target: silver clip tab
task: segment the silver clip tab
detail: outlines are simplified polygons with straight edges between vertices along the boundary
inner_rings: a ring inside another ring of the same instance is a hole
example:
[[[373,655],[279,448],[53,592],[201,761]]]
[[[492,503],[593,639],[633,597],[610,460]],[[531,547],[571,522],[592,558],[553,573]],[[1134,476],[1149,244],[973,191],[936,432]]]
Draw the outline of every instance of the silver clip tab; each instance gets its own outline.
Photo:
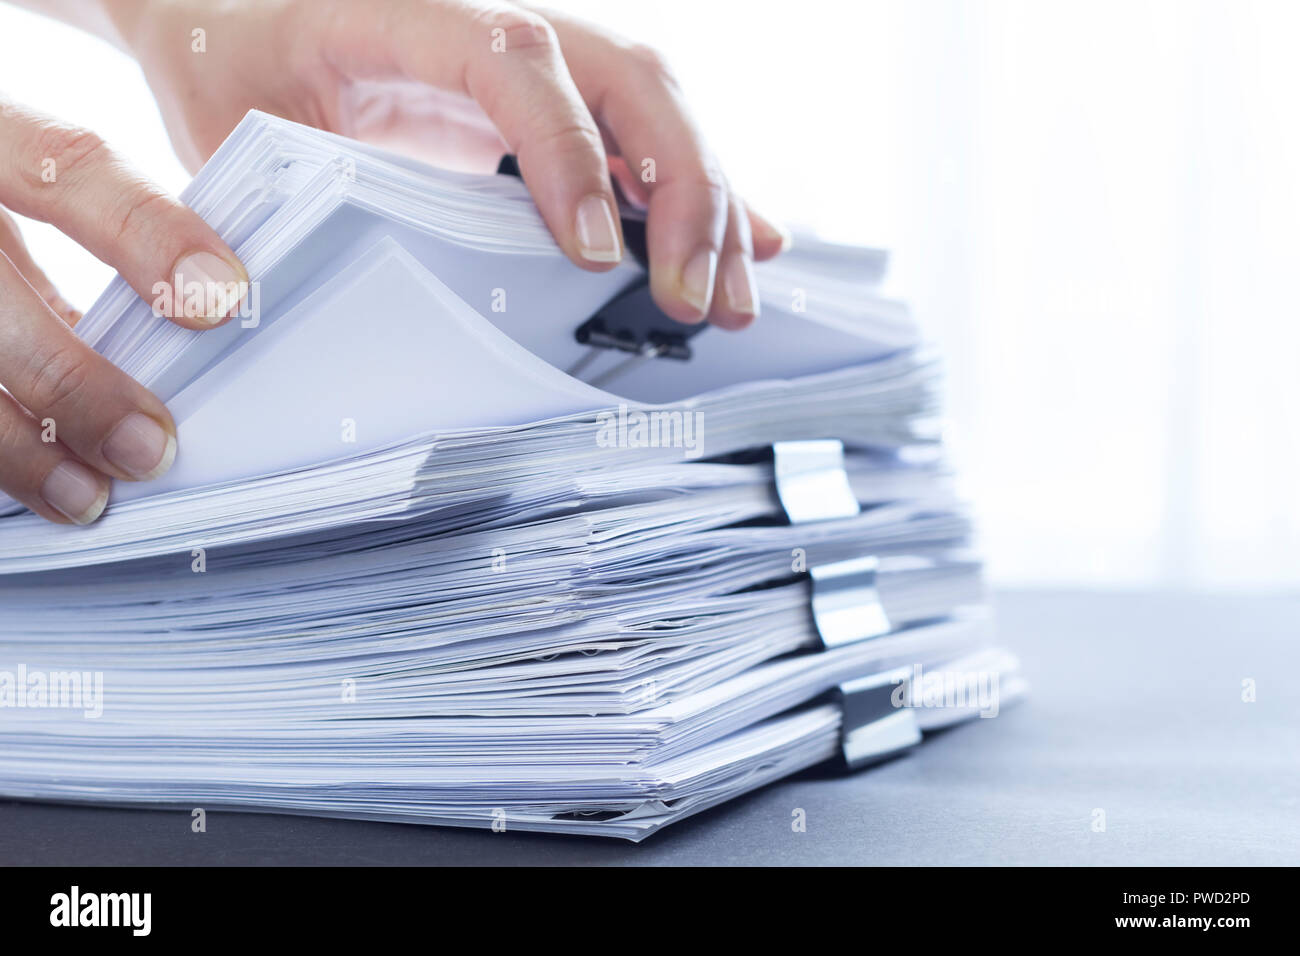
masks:
[[[921,732],[911,708],[894,706],[894,688],[907,680],[910,671],[903,669],[842,682],[837,689],[841,710],[841,752],[848,769],[857,769],[885,759],[920,742]],[[855,517],[861,510],[848,478],[842,441],[834,440],[778,442],[773,445],[775,482],[778,496],[790,522],[796,524]],[[811,566],[811,611],[825,650],[885,635],[892,629],[875,584],[880,563],[874,555]]]
[[[841,744],[843,758],[849,769],[855,770],[886,759],[921,742],[921,733],[911,706],[907,685],[910,670],[905,668],[844,682],[837,689],[842,711]],[[895,691],[901,684],[903,705],[895,704]]]
[[[773,443],[774,471],[777,494],[790,522],[796,524],[855,516],[861,511],[845,470],[843,443],[838,440],[805,440]]]
[[[775,442],[773,448],[775,482],[778,496],[790,522],[796,524],[854,517],[861,512],[845,468],[843,443],[839,439]],[[891,626],[876,589],[877,558],[869,556],[811,567],[812,610],[818,631],[825,647],[835,647],[889,633]]]
[[[817,629],[825,647],[832,648],[884,635],[892,629],[876,588],[877,557],[869,556],[812,567],[810,571],[812,582],[812,612]]]

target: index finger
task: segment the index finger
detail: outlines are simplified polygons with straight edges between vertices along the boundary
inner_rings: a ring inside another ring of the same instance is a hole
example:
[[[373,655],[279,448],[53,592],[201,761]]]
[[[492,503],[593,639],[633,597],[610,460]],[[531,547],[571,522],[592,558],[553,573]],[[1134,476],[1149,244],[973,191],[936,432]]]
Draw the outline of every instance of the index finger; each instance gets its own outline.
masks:
[[[682,322],[700,322],[711,312],[716,277],[727,269],[720,263],[729,216],[729,186],[683,101],[682,94],[665,62],[654,50],[601,35],[573,17],[547,12],[559,32],[569,69],[600,124],[608,130],[632,173],[638,173],[648,195],[647,230],[651,290],[660,309]]]
[[[328,42],[331,49],[346,52],[334,65],[353,78],[389,77],[395,72],[420,83],[470,95],[486,113],[518,159],[523,177],[543,218],[562,250],[578,265],[595,270],[609,269],[623,257],[622,234],[601,135],[565,64],[554,29],[542,16],[505,3],[473,8],[445,0],[400,5],[387,17],[360,16],[335,23],[333,29],[346,32],[371,31],[377,43],[357,43],[355,35],[335,34]]]
[[[52,224],[116,270],[145,301],[180,325],[194,329],[208,328],[231,316],[247,287],[248,273],[223,240],[198,215],[132,169],[94,134],[0,99],[0,203],[22,215]],[[198,294],[185,298],[181,293],[191,290]]]

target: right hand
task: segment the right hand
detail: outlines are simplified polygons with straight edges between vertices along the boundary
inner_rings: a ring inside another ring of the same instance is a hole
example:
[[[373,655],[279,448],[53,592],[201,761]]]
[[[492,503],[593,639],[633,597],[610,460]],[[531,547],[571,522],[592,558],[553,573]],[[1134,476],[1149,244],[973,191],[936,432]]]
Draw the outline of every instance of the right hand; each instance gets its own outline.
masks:
[[[753,264],[776,256],[789,242],[788,234],[752,210],[731,186],[686,104],[682,91],[659,53],[561,12],[497,0],[233,0],[113,0],[104,7],[115,16],[123,45],[138,57],[180,157],[196,170],[251,108],[362,140],[401,149],[435,164],[490,172],[503,152],[515,153],[530,192],[558,244],[576,265],[595,272],[612,269],[624,253],[611,176],[645,207],[650,290],[660,309],[677,321],[741,329],[754,322],[760,306]],[[719,48],[718,68],[742,76],[748,65],[741,50]],[[190,34],[200,26],[206,52],[195,53]]]
[[[0,489],[53,522],[87,524],[100,516],[108,499],[110,479],[149,480],[169,469],[176,453],[176,427],[163,402],[84,343],[71,329],[78,317],[31,258],[11,217],[0,207],[0,386]],[[200,281],[207,293],[195,315],[168,316],[180,326],[202,330],[223,323],[239,304],[219,291],[249,278],[233,252],[199,216],[132,170],[91,132],[61,123],[0,98],[0,205],[24,216],[52,224],[116,270],[146,302],[158,302],[158,282],[178,289]]]

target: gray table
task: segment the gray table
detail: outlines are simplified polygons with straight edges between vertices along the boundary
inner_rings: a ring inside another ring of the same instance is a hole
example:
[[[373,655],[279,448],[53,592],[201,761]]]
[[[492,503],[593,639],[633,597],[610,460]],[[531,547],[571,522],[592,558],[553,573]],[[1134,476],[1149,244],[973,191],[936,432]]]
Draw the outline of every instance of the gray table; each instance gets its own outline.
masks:
[[[1300,864],[1300,699],[1294,682],[1300,657],[1300,598],[1006,593],[997,599],[1003,642],[1022,656],[1032,697],[1001,715],[935,735],[910,756],[849,778],[809,772],[665,830],[639,846],[610,841],[251,814],[209,813],[206,834],[192,834],[188,813],[0,803],[0,864],[668,864]],[[791,832],[793,809],[807,811],[807,833]],[[1242,681],[1255,680],[1257,701],[1242,702]],[[1092,829],[1097,808],[1105,812],[1105,832]]]

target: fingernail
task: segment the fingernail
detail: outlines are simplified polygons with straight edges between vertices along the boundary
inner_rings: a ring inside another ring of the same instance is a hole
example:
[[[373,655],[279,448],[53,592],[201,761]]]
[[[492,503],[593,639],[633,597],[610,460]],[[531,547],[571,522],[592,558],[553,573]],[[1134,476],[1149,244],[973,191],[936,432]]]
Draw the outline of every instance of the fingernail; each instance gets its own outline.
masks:
[[[717,252],[710,248],[705,248],[696,253],[683,269],[681,278],[683,298],[703,317],[708,311],[712,296],[717,264]]]
[[[190,317],[214,325],[222,321],[237,308],[246,291],[248,278],[245,270],[210,252],[198,252],[182,257],[177,264],[173,274],[173,318]]]
[[[50,506],[77,524],[89,524],[99,517],[106,505],[108,498],[108,490],[90,469],[79,463],[65,460],[57,465],[44,480],[41,489],[41,496]]]
[[[742,253],[730,257],[724,269],[723,288],[729,309],[737,313],[756,316],[759,308],[757,291],[755,278],[750,257]]]
[[[604,196],[592,195],[581,200],[577,210],[577,229],[579,250],[584,259],[594,262],[617,262],[622,258],[617,228],[610,203]]]
[[[751,227],[753,236],[763,242],[780,241],[780,252],[786,252],[792,245],[792,234],[785,227],[775,223],[760,214],[755,213],[751,217]]]
[[[172,465],[176,452],[176,440],[156,421],[148,415],[136,412],[125,417],[110,434],[102,448],[102,454],[113,464],[137,480],[150,480],[166,472]]]

